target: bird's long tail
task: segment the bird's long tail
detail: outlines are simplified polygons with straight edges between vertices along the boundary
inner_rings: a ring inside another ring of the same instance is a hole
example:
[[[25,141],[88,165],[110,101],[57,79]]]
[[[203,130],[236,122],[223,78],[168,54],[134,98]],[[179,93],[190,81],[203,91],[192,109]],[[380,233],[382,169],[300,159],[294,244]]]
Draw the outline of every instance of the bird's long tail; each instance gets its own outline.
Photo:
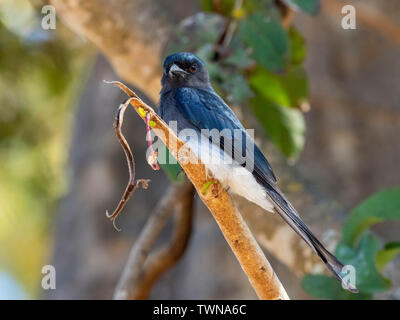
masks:
[[[279,189],[270,185],[266,186],[268,196],[275,206],[276,210],[280,215],[308,244],[317,254],[339,281],[344,281],[342,271],[343,265],[334,255],[330,253],[314,235],[307,226],[301,219],[296,211]],[[349,286],[348,290],[355,293],[359,292],[354,285],[354,287]]]

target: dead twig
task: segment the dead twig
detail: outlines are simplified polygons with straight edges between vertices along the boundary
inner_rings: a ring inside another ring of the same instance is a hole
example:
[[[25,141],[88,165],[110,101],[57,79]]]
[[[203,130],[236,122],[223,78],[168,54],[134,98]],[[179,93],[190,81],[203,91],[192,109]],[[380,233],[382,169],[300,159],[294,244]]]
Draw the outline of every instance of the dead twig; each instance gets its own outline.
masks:
[[[128,165],[129,171],[129,180],[127,186],[121,199],[118,205],[112,214],[109,214],[108,209],[106,212],[106,216],[112,220],[115,228],[119,231],[115,224],[115,220],[118,215],[121,211],[133,193],[140,184],[141,183],[143,189],[147,189],[150,180],[146,179],[140,179],[135,181],[135,167],[134,158],[130,148],[122,132],[122,127],[124,114],[127,107],[130,103],[132,99],[138,99],[135,97],[131,97],[119,106],[116,116],[115,115],[114,127],[116,135],[122,147],[126,157]]]
[[[223,188],[219,188],[217,196],[207,190],[201,190],[207,185],[214,180],[207,171],[204,165],[190,149],[175,134],[157,114],[128,88],[122,83],[114,81],[112,83],[119,87],[131,97],[130,102],[137,112],[143,119],[150,113],[149,119],[152,123],[152,128],[156,133],[161,141],[168,147],[170,152],[178,161],[196,189],[199,196],[208,208],[217,222],[225,238],[230,246],[258,296],[262,299],[289,299],[288,295],[280,282],[246,224],[234,205],[230,196]],[[194,161],[186,162],[187,158],[196,160]],[[184,147],[185,153],[180,152]]]
[[[184,186],[173,186],[170,192],[166,194],[155,212],[132,249],[120,280],[115,291],[114,299],[146,299],[154,283],[161,275],[178,261],[183,254],[190,235],[193,198],[193,188],[191,184],[186,182]],[[140,100],[138,96],[133,93],[118,109],[114,124],[116,135],[123,149],[127,159],[129,171],[129,180],[128,185],[115,211],[110,216],[107,211],[107,215],[114,223],[116,218],[123,208],[141,181],[143,188],[147,188],[147,184],[149,180],[141,180],[135,181],[135,165],[133,156],[130,147],[122,133],[122,128],[124,113],[131,100]],[[145,269],[145,264],[148,255],[155,241],[162,230],[168,218],[173,206],[175,206],[177,201],[181,204],[180,212],[176,219],[176,227],[172,240],[170,244],[151,256],[148,265]],[[143,117],[146,124],[147,138],[154,162],[149,163],[154,170],[159,170],[155,153],[152,147],[150,131],[150,113]],[[190,202],[190,205],[184,205]],[[189,193],[188,198],[185,196]]]

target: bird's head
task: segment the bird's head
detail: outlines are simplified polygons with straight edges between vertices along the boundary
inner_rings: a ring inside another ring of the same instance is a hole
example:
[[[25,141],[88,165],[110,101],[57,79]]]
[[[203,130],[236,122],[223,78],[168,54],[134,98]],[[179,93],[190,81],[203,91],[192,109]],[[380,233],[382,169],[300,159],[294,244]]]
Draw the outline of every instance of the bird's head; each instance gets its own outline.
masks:
[[[162,85],[164,90],[167,89],[181,87],[206,87],[210,85],[208,72],[204,62],[194,54],[187,52],[180,52],[169,55],[165,60],[163,64],[163,70]]]

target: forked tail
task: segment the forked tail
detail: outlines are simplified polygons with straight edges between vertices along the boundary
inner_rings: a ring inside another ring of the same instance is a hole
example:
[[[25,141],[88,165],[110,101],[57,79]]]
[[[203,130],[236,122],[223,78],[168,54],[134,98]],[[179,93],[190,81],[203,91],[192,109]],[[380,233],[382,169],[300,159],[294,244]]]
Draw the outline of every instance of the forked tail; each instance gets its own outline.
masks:
[[[280,215],[309,245],[318,255],[328,268],[335,276],[339,280],[342,282],[346,282],[342,270],[344,266],[334,255],[330,253],[314,235],[306,225],[300,218],[296,211],[283,194],[275,187],[268,184],[266,187],[269,198],[274,204],[276,210]],[[357,293],[358,291],[354,284],[348,284],[348,289],[350,292]]]

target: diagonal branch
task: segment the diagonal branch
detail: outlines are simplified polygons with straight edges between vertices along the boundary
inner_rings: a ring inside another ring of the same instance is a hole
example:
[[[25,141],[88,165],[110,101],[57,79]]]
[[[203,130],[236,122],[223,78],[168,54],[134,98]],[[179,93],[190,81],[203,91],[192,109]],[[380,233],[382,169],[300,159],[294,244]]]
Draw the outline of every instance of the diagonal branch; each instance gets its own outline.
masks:
[[[204,165],[190,149],[186,146],[154,111],[154,110],[137,97],[130,89],[120,82],[114,81],[112,83],[119,87],[131,97],[130,102],[140,116],[144,119],[149,113],[152,124],[152,128],[158,136],[169,149],[172,155],[178,160],[186,174],[193,184],[202,200],[209,209],[220,228],[226,240],[230,246],[253,287],[260,299],[289,299],[287,294],[242,217],[234,205],[230,196],[224,189],[220,188],[217,197],[211,192],[204,191],[204,186],[209,184],[210,180],[210,175],[206,170]],[[193,161],[187,162],[188,157]],[[185,150],[184,154],[181,150]]]
[[[194,187],[191,184],[183,190],[180,196],[179,208],[175,216],[175,220],[173,236],[169,244],[166,245],[157,252],[150,256],[143,277],[141,291],[132,297],[138,299],[143,299],[147,298],[151,289],[161,275],[175,264],[182,256],[188,244],[192,229],[192,225],[194,204]]]

